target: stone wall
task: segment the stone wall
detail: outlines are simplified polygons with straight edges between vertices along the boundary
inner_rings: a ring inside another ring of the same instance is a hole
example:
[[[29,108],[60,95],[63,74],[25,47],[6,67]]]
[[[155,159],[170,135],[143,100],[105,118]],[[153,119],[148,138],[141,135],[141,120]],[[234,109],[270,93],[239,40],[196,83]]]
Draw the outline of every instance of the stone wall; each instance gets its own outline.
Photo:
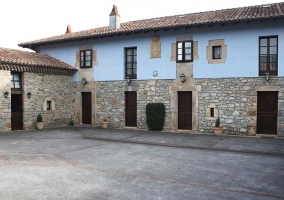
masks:
[[[130,91],[137,91],[137,129],[147,129],[146,120],[146,107],[147,103],[160,102],[165,104],[166,109],[166,113],[164,130],[171,130],[171,98],[169,94],[169,86],[173,85],[173,80],[143,80],[139,81],[133,80],[128,86],[126,81],[99,82],[97,84],[96,102],[97,104],[96,117],[96,125],[99,125],[99,122],[105,117],[110,118],[112,128],[123,128],[125,125],[125,92]]]
[[[10,79],[10,71],[4,70],[0,70],[0,112],[0,132],[9,131],[11,130],[11,98]],[[9,94],[8,98],[5,98],[3,93],[7,91]]]
[[[32,73],[23,73],[23,115],[24,129],[34,129],[37,115],[42,114],[46,129],[47,127],[67,126],[70,120],[74,120],[75,112],[75,106],[76,84],[71,82],[71,76],[56,75],[52,75]],[[46,101],[51,101],[52,109],[47,111],[46,105]],[[31,97],[29,100],[26,95],[29,91],[31,93]]]
[[[198,116],[199,132],[213,132],[212,128],[218,115],[221,119],[221,123],[224,127],[226,134],[242,134],[254,135],[256,130],[257,110],[257,91],[278,91],[278,135],[284,134],[284,129],[283,125],[284,121],[284,78],[272,77],[267,83],[263,77],[257,78],[231,78],[209,79],[196,79],[196,85],[201,85],[201,90],[198,95],[199,107]],[[210,109],[214,107],[214,117],[210,117]]]

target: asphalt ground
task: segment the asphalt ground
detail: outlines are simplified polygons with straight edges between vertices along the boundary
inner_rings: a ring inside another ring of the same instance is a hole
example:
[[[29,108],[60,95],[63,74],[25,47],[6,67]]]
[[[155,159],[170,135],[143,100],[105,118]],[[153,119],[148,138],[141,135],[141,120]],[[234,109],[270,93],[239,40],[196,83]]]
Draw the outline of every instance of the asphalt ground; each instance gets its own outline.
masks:
[[[63,128],[26,131],[16,131],[8,133],[0,133],[0,199],[110,199],[284,199],[284,140],[263,138],[219,136],[195,134],[189,134],[169,132],[154,132],[131,130],[101,129],[90,127],[71,127]]]

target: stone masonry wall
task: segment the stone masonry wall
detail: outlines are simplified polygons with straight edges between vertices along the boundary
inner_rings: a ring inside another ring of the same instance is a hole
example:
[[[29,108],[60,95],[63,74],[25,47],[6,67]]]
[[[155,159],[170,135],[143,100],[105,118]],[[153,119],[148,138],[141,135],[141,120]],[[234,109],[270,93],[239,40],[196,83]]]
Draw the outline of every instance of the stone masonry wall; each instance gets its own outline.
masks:
[[[125,92],[130,91],[137,91],[137,129],[147,129],[146,120],[146,104],[154,102],[158,103],[159,102],[164,103],[166,108],[166,113],[164,130],[171,130],[171,112],[170,103],[169,86],[173,85],[173,80],[147,80],[137,81],[133,80],[129,85],[124,81],[98,82],[97,87],[97,93],[96,98],[97,106],[97,110],[96,114],[97,124],[105,117],[109,118],[111,122],[111,126],[114,128],[123,128],[125,125]]]
[[[70,120],[74,120],[75,110],[75,106],[76,84],[71,82],[71,76],[39,74],[35,73],[23,73],[23,115],[24,129],[34,129],[37,115],[42,114],[44,123],[45,123],[44,127],[48,127],[67,126]],[[52,106],[52,110],[46,110],[46,101],[51,101]],[[31,93],[31,97],[29,100],[26,95],[29,91]]]
[[[231,78],[209,79],[196,79],[196,85],[201,85],[201,91],[198,96],[199,106],[198,116],[199,126],[199,132],[213,132],[212,128],[218,115],[221,119],[221,125],[224,126],[225,131],[224,132],[228,134],[249,134],[256,130],[257,106],[257,94],[256,87],[262,87],[268,91],[272,88],[279,88],[278,99],[278,135],[283,135],[284,131],[284,89],[284,78],[271,78],[267,83],[263,77],[257,78]],[[215,108],[215,117],[210,117],[210,108]]]
[[[11,98],[10,79],[10,71],[4,70],[0,70],[0,112],[0,132],[9,131],[11,130]],[[8,98],[5,98],[3,93],[7,91],[9,94]]]

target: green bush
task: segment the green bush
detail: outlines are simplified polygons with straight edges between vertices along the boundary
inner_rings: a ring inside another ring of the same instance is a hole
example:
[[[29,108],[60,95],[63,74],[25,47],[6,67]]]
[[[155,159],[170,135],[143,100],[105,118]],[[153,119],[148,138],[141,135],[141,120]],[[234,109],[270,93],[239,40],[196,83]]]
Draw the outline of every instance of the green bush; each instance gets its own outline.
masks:
[[[74,126],[74,121],[72,120],[69,121],[69,126]]]
[[[163,103],[148,103],[146,106],[146,113],[147,125],[150,131],[162,131],[165,121],[165,107]]]
[[[220,118],[218,117],[215,122],[215,127],[219,127],[220,125]]]
[[[39,114],[37,116],[37,122],[42,122],[42,116],[43,115]]]

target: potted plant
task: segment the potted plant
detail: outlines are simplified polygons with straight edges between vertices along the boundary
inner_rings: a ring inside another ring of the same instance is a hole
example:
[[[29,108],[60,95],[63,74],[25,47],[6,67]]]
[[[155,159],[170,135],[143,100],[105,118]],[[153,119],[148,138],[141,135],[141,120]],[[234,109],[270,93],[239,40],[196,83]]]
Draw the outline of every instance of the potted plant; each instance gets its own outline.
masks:
[[[37,116],[36,128],[40,130],[43,129],[44,125],[44,122],[42,120],[42,116],[43,115],[39,114]]]
[[[102,121],[101,120],[101,124],[102,128],[107,129],[109,127],[109,123],[110,123],[108,118],[104,117]]]
[[[213,126],[214,134],[218,136],[222,135],[223,130],[223,126],[220,126],[220,118],[218,117],[215,122],[215,126]]]

